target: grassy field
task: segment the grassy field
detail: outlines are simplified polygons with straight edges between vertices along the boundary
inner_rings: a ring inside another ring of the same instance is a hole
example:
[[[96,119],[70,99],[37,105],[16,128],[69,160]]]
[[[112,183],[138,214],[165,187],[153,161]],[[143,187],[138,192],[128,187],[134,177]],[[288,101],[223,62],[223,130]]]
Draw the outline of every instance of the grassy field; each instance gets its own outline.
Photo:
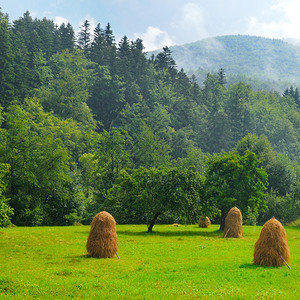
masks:
[[[169,225],[155,225],[153,234],[146,233],[146,225],[117,225],[120,259],[97,259],[87,256],[85,246],[90,226],[54,227],[24,227],[0,228],[0,299],[64,299],[68,298],[87,299],[184,299],[205,297],[209,299],[223,298],[238,299],[300,299],[299,280],[300,276],[300,229],[296,227],[286,227],[291,256],[290,269],[285,266],[274,268],[252,265],[253,247],[260,233],[261,227],[244,226],[244,239],[224,239],[216,224],[207,229],[201,229],[194,225],[176,227]]]

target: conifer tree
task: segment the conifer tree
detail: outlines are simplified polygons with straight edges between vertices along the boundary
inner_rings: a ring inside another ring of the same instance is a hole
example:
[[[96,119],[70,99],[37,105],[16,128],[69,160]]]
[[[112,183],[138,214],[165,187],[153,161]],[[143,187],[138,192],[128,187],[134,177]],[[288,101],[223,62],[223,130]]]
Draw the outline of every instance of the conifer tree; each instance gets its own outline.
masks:
[[[106,59],[106,42],[104,34],[104,30],[101,27],[100,23],[99,22],[94,30],[93,39],[91,43],[91,48],[89,53],[90,59],[94,62],[98,63],[100,65],[105,65]]]
[[[226,81],[225,70],[222,68],[220,68],[218,74],[218,80],[220,85],[224,86],[226,85]]]
[[[13,93],[14,87],[13,85],[14,81],[13,59],[13,54],[11,36],[11,31],[8,22],[8,17],[0,12],[0,105],[6,107],[13,97],[14,91]]]
[[[78,36],[78,44],[79,48],[83,49],[85,52],[86,55],[90,47],[91,41],[90,29],[90,25],[88,21],[89,20],[85,20],[84,24],[80,27],[81,29]]]
[[[69,22],[66,26],[64,23],[59,27],[59,32],[61,44],[61,50],[69,49],[70,50],[74,49],[75,41],[75,37],[74,30],[70,23]]]

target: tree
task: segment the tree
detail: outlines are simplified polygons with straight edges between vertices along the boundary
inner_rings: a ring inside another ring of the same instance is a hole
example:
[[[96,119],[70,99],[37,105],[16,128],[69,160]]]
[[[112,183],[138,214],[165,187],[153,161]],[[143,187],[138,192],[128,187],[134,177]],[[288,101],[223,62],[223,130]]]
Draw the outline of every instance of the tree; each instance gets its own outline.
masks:
[[[96,120],[102,125],[105,130],[111,130],[115,123],[119,118],[124,107],[126,103],[124,97],[124,84],[118,76],[113,77],[108,67],[106,66],[100,66],[96,71],[95,77],[95,81],[91,89],[89,98],[88,99],[88,105],[92,111]]]
[[[49,113],[45,113],[38,100],[34,98],[32,99],[27,99],[23,107],[16,105],[11,105],[5,114],[5,118],[4,125],[6,129],[3,135],[3,140],[0,146],[0,163],[10,164],[9,172],[6,174],[7,184],[6,196],[10,199],[10,205],[14,210],[13,223],[17,225],[33,226],[38,225],[63,225],[67,223],[65,217],[75,210],[82,215],[84,214],[85,204],[83,196],[76,184],[74,167],[75,163],[71,159],[64,141],[61,137],[64,131],[63,127],[67,121],[56,118]],[[64,136],[65,140],[72,137]]]
[[[112,186],[120,171],[129,167],[131,167],[131,156],[129,150],[131,143],[131,138],[126,131],[118,128],[113,127],[110,131],[104,131],[97,137],[95,148],[96,148],[95,157],[98,162],[98,171],[101,175],[101,179],[102,181],[99,187],[100,193],[112,187]]]
[[[225,86],[226,84],[226,79],[225,70],[222,68],[220,68],[218,72],[218,80],[220,85]]]
[[[200,129],[199,137],[200,141],[200,148],[211,153],[218,153],[223,150],[229,150],[231,145],[230,122],[227,113],[224,108],[225,104],[227,101],[227,96],[226,91],[219,82],[219,81],[216,75],[208,74],[204,84],[202,95],[202,103],[206,112],[203,117],[201,121],[204,123]]]
[[[176,63],[174,60],[172,56],[172,53],[169,47],[165,46],[164,48],[163,46],[163,51],[157,54],[156,59],[155,57],[154,63],[157,69],[162,69],[160,70],[166,69],[169,73],[172,79],[176,79],[175,78],[177,74]]]
[[[269,192],[273,191],[278,193],[279,196],[284,196],[288,193],[290,193],[292,188],[296,181],[296,172],[295,168],[293,164],[289,158],[281,154],[276,153],[271,144],[265,135],[260,136],[259,138],[255,135],[249,134],[237,143],[237,150],[240,155],[244,155],[245,151],[248,150],[254,152],[257,156],[261,163],[261,165],[266,171],[268,175],[268,190]]]
[[[87,56],[88,52],[91,43],[90,26],[88,20],[85,20],[84,24],[82,25],[81,25],[80,29],[81,29],[78,35],[78,45],[81,50],[82,48]]]
[[[9,169],[9,165],[7,164],[0,163],[0,227],[5,227],[11,224],[11,217],[13,214],[13,210],[10,206],[8,202],[10,200],[6,198],[5,195],[7,184],[4,180],[3,177],[8,173]]]
[[[59,30],[58,28],[59,33],[61,48],[60,50],[64,50],[69,49],[70,52],[73,48],[74,50],[75,40],[75,35],[74,30],[70,23],[69,22],[66,26],[64,22],[63,24],[60,25]]]
[[[300,108],[300,96],[298,88],[296,88],[294,94],[294,98],[298,108]]]
[[[227,213],[233,206],[237,206],[244,214],[250,208],[255,215],[257,215],[259,210],[266,210],[265,193],[267,182],[267,174],[263,168],[259,167],[260,162],[259,161],[254,153],[247,150],[244,156],[240,156],[235,152],[223,152],[220,154],[212,156],[208,161],[208,167],[206,171],[205,191],[206,195],[206,208],[215,207],[221,212],[221,220],[220,229],[224,229],[225,219]]]
[[[36,90],[36,94],[41,100],[42,104],[46,111],[53,111],[58,116],[66,119],[71,118],[84,124],[90,124],[94,122],[89,108],[86,103],[88,99],[90,86],[92,85],[93,63],[85,58],[81,50],[69,52],[69,50],[64,50],[63,52],[53,55],[49,63],[52,75],[50,79],[47,83]]]
[[[106,43],[105,37],[104,35],[104,31],[101,27],[99,22],[93,32],[93,39],[91,43],[91,48],[89,54],[90,55],[90,59],[100,65],[104,65],[107,64]]]
[[[168,213],[175,217],[180,217],[184,216],[187,220],[195,222],[201,209],[203,179],[199,173],[188,170],[182,170],[166,168],[141,168],[133,170],[129,173],[125,171],[121,172],[113,187],[108,192],[108,207],[113,210],[114,215],[116,215],[116,219],[127,222],[130,220],[131,222],[146,223],[148,228],[148,232],[152,232],[153,227],[159,217]]]
[[[137,160],[136,163],[137,166],[143,166],[148,168],[151,167],[155,167],[164,166],[168,165],[170,158],[170,153],[171,149],[169,144],[158,136],[144,121],[141,127],[141,132],[137,136],[137,141],[135,147],[133,151],[134,157]]]
[[[12,33],[9,26],[7,16],[3,15],[0,10],[0,71],[0,105],[7,106],[12,99],[14,95],[14,70],[13,66],[14,62],[14,59],[11,36]]]
[[[252,121],[250,116],[250,112],[249,101],[252,87],[243,83],[239,83],[231,86],[228,91],[228,100],[225,106],[225,112],[228,117],[230,128],[231,141],[232,141],[230,146],[232,147],[240,140],[250,132],[252,127]]]

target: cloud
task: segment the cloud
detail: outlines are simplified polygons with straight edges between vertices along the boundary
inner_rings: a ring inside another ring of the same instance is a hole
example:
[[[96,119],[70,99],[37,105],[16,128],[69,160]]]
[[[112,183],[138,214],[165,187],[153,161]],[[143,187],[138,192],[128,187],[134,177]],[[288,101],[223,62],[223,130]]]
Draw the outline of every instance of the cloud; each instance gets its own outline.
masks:
[[[67,24],[70,22],[65,18],[60,16],[56,16],[55,18],[54,16],[54,23],[58,25],[59,26],[64,23]]]
[[[160,49],[165,46],[170,46],[174,45],[171,38],[166,31],[161,30],[160,28],[156,27],[149,26],[146,32],[144,33],[134,33],[134,35],[135,39],[140,38],[143,40],[143,44],[147,52],[148,51],[152,51],[158,49]]]
[[[268,22],[254,17],[251,18],[249,23],[248,30],[248,34],[252,34],[259,35],[267,37],[276,38],[300,38],[300,30],[299,32],[300,24],[299,12],[300,10],[300,2],[297,0],[277,0],[275,4],[270,7],[269,12],[272,16],[273,20]]]
[[[206,12],[197,4],[193,2],[187,2],[183,7],[179,16],[177,16],[176,20],[173,20],[172,27],[176,30],[179,41],[184,39],[185,41],[190,40],[190,41],[199,40],[208,37],[209,35],[206,29]]]

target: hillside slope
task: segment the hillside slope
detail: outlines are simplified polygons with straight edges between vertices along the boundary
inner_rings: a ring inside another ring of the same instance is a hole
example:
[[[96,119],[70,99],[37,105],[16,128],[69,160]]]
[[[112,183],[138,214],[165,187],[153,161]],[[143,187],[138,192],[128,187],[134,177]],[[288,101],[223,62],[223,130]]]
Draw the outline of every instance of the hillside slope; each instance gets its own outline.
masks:
[[[214,38],[210,38],[179,46],[170,47],[173,56],[179,68],[183,68],[187,71],[207,70],[213,72],[223,67],[227,74],[245,75],[262,79],[287,81],[298,84],[300,83],[300,47],[278,39],[271,39],[252,36],[237,35],[235,36],[232,35],[228,36],[222,36]]]

